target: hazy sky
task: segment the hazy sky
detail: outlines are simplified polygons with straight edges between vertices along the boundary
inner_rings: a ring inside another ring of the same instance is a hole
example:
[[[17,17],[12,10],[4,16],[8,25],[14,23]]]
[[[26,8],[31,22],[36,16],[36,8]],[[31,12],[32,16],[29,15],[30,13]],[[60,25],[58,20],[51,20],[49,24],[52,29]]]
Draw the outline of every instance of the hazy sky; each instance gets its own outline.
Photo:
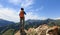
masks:
[[[11,21],[18,22],[19,20],[19,12],[21,7],[23,7],[24,8],[26,13],[28,14],[26,15],[25,16],[26,19],[24,20],[33,19],[42,19],[43,20],[49,18],[56,19],[60,19],[60,0],[0,0],[0,19],[3,19]]]

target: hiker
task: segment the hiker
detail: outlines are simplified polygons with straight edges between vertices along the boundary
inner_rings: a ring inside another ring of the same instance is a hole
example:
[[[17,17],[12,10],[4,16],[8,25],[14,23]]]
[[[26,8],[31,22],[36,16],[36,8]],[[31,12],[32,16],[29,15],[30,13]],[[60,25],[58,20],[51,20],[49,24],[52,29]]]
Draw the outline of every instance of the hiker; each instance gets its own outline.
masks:
[[[26,15],[25,10],[24,12],[24,8],[21,8],[21,10],[19,14],[20,18],[20,23],[21,27],[20,32],[23,33],[24,31],[24,23],[25,19],[24,15]]]
[[[26,16],[25,10],[24,12],[24,8],[21,8],[21,10],[19,14],[20,18],[20,23],[21,25],[23,21],[23,25],[25,20],[24,13]]]

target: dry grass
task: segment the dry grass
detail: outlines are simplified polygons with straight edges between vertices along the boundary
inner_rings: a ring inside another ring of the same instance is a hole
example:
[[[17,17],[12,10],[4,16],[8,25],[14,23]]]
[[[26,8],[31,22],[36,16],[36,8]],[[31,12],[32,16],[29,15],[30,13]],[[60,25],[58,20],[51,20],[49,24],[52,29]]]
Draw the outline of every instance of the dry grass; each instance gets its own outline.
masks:
[[[19,31],[14,34],[15,35],[20,35],[20,31]]]

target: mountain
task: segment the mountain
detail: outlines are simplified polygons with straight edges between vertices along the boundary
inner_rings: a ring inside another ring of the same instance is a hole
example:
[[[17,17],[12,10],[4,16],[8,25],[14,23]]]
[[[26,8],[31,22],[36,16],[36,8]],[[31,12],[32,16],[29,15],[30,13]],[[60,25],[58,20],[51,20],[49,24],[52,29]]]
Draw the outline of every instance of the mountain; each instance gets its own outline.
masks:
[[[40,20],[32,20],[30,19],[26,21],[26,24],[46,24],[52,21],[56,21],[52,19]]]
[[[20,23],[19,25],[19,23],[15,23],[11,21],[0,19],[0,33],[4,33],[6,31],[10,29],[18,30],[19,28]]]
[[[32,20],[30,19],[25,22],[25,28],[35,27],[35,28],[43,24],[52,25],[60,25],[60,20],[49,19],[49,18],[45,20]]]
[[[1,19],[0,20],[0,27],[3,26],[9,25],[10,24],[14,24],[14,22],[9,21]]]
[[[25,29],[28,29],[32,27],[36,28],[43,24],[47,24],[50,25],[50,26],[55,24],[60,26],[60,20],[47,19],[45,20],[34,20],[28,19],[30,20],[25,21]],[[20,29],[19,25],[20,27],[20,22],[16,23],[9,21],[1,19],[0,20],[0,34],[2,31],[2,33],[9,29],[14,29],[14,31],[19,30]]]

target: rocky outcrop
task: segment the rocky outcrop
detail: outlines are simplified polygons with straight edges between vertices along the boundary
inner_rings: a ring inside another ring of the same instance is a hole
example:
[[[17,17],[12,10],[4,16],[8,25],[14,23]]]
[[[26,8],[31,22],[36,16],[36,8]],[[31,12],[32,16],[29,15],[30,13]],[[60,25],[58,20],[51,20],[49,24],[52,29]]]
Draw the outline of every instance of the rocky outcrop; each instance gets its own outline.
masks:
[[[46,34],[46,30],[49,28],[48,25],[47,25],[43,24],[45,25],[40,25],[39,27],[35,29],[36,28],[29,28],[27,32],[26,31],[27,35],[45,35]]]
[[[45,25],[40,25],[39,27],[35,28],[29,28],[28,30],[24,30],[26,33],[26,35],[60,35],[59,33],[60,33],[60,32],[57,32],[60,30],[59,27],[60,29],[60,27],[56,26],[50,27],[48,25],[44,24]],[[16,32],[16,34],[17,34],[17,33]]]
[[[49,27],[48,25],[44,24],[45,25],[41,25],[35,29],[36,28],[29,28],[27,32],[26,30],[27,35],[58,35],[60,33],[58,32],[59,30],[58,26]]]

